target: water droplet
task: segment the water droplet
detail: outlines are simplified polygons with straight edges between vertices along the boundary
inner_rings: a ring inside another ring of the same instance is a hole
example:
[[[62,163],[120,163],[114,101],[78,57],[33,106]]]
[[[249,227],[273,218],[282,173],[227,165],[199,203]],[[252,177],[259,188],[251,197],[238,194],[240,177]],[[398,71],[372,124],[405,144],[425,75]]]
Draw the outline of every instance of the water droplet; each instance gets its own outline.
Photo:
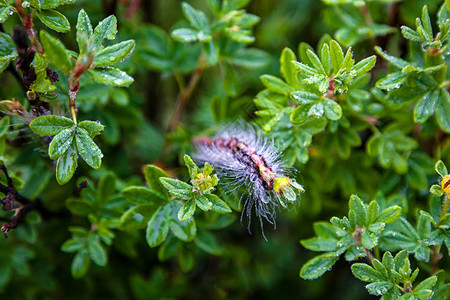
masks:
[[[13,13],[14,13],[12,9],[9,11],[9,15],[13,15]]]
[[[30,7],[30,2],[26,1],[24,1],[23,3],[22,1],[22,6],[23,8],[27,8]]]

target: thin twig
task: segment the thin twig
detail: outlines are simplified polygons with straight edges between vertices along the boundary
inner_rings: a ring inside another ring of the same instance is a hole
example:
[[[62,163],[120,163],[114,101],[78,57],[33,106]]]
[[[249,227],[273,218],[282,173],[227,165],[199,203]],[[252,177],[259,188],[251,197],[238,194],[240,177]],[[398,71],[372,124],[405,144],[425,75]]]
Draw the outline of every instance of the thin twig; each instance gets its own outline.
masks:
[[[39,201],[32,201],[20,195],[13,186],[13,182],[11,177],[10,177],[6,168],[4,165],[0,165],[0,168],[3,172],[6,178],[7,186],[0,183],[0,191],[7,196],[0,200],[3,206],[3,210],[15,210],[15,214],[9,222],[5,223],[1,226],[1,230],[6,238],[8,237],[8,232],[12,229],[16,228],[21,223],[28,212],[34,209],[39,205],[40,205]]]
[[[183,111],[186,104],[190,98],[198,83],[203,72],[204,67],[203,66],[203,56],[200,56],[197,66],[189,82],[184,90],[182,90],[178,96],[175,110],[171,118],[168,129],[169,132],[173,131],[178,124],[180,120]]]
[[[141,0],[131,0],[128,5],[128,7],[126,13],[126,17],[127,19],[131,18],[135,15],[138,10],[141,3]]]

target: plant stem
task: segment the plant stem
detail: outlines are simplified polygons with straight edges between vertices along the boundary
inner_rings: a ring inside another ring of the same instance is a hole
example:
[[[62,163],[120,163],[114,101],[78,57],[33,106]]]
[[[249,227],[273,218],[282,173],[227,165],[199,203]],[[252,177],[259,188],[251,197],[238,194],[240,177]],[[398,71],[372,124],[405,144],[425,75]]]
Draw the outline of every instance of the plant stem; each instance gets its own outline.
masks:
[[[75,108],[74,106],[71,106],[71,112],[72,118],[75,124],[76,126],[77,124],[77,120]]]
[[[180,93],[182,93],[184,91],[185,87],[185,83],[184,79],[182,75],[179,71],[175,71],[174,74],[175,79],[177,83]]]
[[[375,123],[379,122],[378,121],[376,118],[369,116],[363,116],[363,119],[368,123],[369,127],[375,135],[376,134],[381,134],[381,133],[378,129],[374,124]]]
[[[371,253],[369,249],[365,248],[364,248],[366,252],[367,258],[372,265],[372,262],[375,258],[372,253]]]
[[[16,0],[16,10],[23,25],[26,29],[30,40],[34,49],[42,54],[44,53],[43,49],[34,31],[33,27],[32,14],[29,13],[27,8],[22,7],[22,0]]]
[[[442,258],[442,254],[440,253],[441,245],[434,245],[431,252],[431,266],[430,275],[434,275],[437,272],[438,268],[438,261]]]
[[[378,246],[376,246],[374,250],[375,256],[376,259],[380,260],[380,250]]]
[[[177,101],[176,107],[170,121],[168,128],[169,132],[173,131],[178,124],[180,120],[183,111],[186,104],[190,98],[197,85],[202,74],[204,68],[203,61],[203,55],[201,55],[197,63],[197,66],[186,87],[182,91],[181,89],[178,96]]]

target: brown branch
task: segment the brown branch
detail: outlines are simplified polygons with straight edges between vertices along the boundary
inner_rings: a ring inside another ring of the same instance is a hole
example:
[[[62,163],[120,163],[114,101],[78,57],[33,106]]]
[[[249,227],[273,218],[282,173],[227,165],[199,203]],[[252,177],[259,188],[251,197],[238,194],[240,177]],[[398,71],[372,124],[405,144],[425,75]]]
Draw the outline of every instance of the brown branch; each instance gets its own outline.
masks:
[[[8,233],[11,229],[15,229],[22,222],[23,222],[24,218],[29,211],[33,210],[35,206],[35,202],[30,202],[29,204],[23,205],[17,209],[13,217],[10,222],[8,222],[2,225],[1,230],[6,238],[8,238]]]
[[[182,113],[186,104],[190,98],[198,83],[200,79],[201,75],[203,71],[203,56],[200,56],[197,66],[188,84],[184,90],[182,90],[178,96],[175,110],[171,118],[168,129],[169,132],[173,131],[178,124],[181,118]]]
[[[131,0],[128,4],[128,9],[127,7],[126,13],[125,15],[127,19],[129,19],[133,17],[136,13],[138,10],[141,3],[141,0]]]
[[[6,238],[8,237],[8,232],[12,229],[16,228],[21,223],[28,212],[34,209],[39,206],[42,207],[39,201],[32,201],[20,195],[13,186],[13,182],[11,177],[10,177],[6,168],[4,165],[0,165],[0,170],[2,170],[6,178],[7,186],[0,183],[0,192],[6,195],[4,199],[0,199],[0,203],[2,204],[2,210],[8,211],[15,210],[15,214],[9,222],[5,223],[1,226],[1,230]]]
[[[22,81],[26,91],[28,91],[33,83],[36,79],[36,75],[35,68],[31,64],[34,58],[36,52],[34,48],[29,46],[27,35],[24,29],[19,27],[15,27],[13,33],[12,38],[15,43],[17,47],[18,56],[16,60],[16,68],[22,72],[23,76]],[[27,98],[30,104],[32,113],[37,117],[43,115],[50,114],[50,105],[48,102],[41,100],[38,93],[32,92],[31,91],[26,93]]]

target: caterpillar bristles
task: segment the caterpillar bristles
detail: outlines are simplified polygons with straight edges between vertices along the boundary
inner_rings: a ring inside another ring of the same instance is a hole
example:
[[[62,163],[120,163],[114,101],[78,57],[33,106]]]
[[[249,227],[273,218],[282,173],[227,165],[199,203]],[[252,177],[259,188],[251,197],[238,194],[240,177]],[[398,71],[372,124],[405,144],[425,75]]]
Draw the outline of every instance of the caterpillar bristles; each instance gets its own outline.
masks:
[[[214,167],[220,179],[219,183],[228,191],[239,191],[243,185],[247,191],[240,199],[246,198],[242,210],[241,221],[244,214],[249,218],[248,228],[250,233],[250,227],[252,212],[259,218],[263,235],[263,218],[276,227],[276,208],[280,205],[285,209],[289,203],[295,203],[300,193],[304,191],[303,187],[294,180],[288,176],[289,170],[281,161],[279,152],[272,141],[262,137],[254,127],[240,123],[236,125],[228,126],[222,130],[214,138],[200,138],[194,141],[197,151],[193,156],[198,163],[209,163]]]

